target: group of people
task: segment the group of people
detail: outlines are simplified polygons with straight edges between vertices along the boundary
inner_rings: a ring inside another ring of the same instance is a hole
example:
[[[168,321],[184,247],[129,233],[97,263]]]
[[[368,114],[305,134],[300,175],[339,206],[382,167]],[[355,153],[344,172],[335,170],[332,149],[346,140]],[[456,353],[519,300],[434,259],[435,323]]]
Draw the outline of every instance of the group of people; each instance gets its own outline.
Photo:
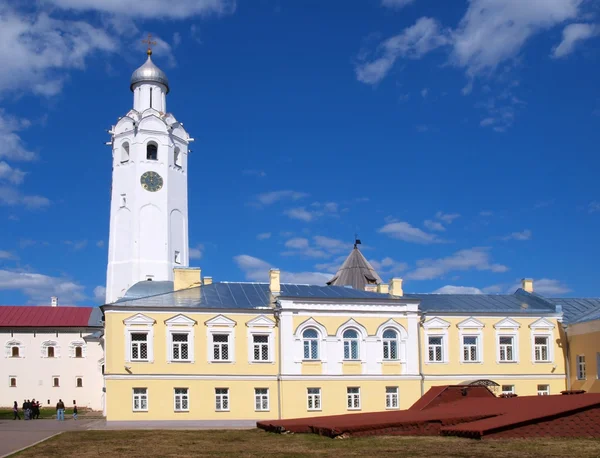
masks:
[[[24,400],[22,407],[23,415],[25,420],[40,419],[40,409],[41,405],[39,401],[33,400]],[[61,398],[56,406],[57,420],[64,421],[65,406]],[[21,420],[21,416],[19,414],[19,409],[17,401],[14,401],[13,410],[14,417],[13,420]],[[78,410],[76,405],[73,406],[73,419],[77,421]]]
[[[39,419],[40,415],[40,409],[41,405],[40,402],[34,399],[30,400],[27,399],[23,401],[22,407],[23,415],[25,420]],[[13,407],[14,420],[21,419],[19,413],[18,404],[15,400]]]

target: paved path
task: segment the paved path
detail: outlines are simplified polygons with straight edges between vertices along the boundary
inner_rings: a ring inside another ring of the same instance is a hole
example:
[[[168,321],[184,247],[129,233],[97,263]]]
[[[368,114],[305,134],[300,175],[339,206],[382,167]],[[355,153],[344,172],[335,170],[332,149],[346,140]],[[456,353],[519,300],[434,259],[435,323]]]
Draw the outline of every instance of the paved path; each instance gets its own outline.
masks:
[[[18,450],[50,437],[63,431],[86,430],[94,420],[80,420],[74,421],[70,419],[60,422],[56,420],[46,419],[23,421],[25,420],[0,420],[0,457],[3,457]]]

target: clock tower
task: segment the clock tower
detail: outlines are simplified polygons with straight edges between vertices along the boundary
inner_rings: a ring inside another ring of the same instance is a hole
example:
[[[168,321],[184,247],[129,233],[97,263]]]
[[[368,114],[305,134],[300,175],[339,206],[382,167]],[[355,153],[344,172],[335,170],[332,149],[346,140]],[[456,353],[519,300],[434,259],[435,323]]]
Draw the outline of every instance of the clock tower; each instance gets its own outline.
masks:
[[[110,129],[113,157],[108,266],[107,271],[106,303],[114,302],[124,295],[131,286],[140,281],[173,281],[173,267],[185,267],[189,265],[187,181],[188,171],[188,144],[193,141],[184,128],[166,108],[166,99],[170,89],[166,74],[153,63],[150,37],[148,38],[147,61],[132,74],[130,88],[133,93],[133,108]]]

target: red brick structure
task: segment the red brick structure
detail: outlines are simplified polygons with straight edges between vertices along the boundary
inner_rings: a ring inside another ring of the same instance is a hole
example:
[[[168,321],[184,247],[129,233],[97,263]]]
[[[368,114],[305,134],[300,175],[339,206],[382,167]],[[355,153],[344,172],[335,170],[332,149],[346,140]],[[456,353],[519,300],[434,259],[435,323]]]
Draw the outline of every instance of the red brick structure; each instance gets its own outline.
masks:
[[[258,427],[275,432],[313,433],[333,437],[342,435],[361,436],[371,435],[454,436],[478,439],[522,438],[533,437],[600,437],[600,394],[589,394],[515,397],[507,398],[496,397],[484,386],[445,386],[433,388],[408,410],[345,415],[288,420],[259,422]]]

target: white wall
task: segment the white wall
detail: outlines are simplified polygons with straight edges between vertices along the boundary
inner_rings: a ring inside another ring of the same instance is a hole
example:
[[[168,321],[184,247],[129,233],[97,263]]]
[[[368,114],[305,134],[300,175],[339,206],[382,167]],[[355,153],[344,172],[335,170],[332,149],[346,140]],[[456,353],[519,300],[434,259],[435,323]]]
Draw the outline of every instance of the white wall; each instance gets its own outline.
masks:
[[[103,407],[103,383],[102,367],[104,359],[102,345],[98,339],[83,339],[99,329],[84,330],[80,331],[74,329],[67,331],[26,331],[12,333],[8,330],[0,330],[0,340],[2,347],[0,370],[0,406],[11,407],[16,400],[21,408],[24,399],[35,399],[40,401],[44,408],[54,408],[60,398],[68,408],[72,405],[74,399],[79,407],[86,407],[101,411]],[[51,340],[57,343],[54,359],[46,357],[43,351],[43,343]],[[13,358],[9,343],[15,341],[20,342],[20,358]],[[83,358],[75,358],[73,343],[84,342]],[[53,387],[53,376],[60,376],[60,387]],[[13,376],[17,376],[17,387],[11,387],[9,379]],[[83,377],[83,387],[77,388],[76,377]]]

